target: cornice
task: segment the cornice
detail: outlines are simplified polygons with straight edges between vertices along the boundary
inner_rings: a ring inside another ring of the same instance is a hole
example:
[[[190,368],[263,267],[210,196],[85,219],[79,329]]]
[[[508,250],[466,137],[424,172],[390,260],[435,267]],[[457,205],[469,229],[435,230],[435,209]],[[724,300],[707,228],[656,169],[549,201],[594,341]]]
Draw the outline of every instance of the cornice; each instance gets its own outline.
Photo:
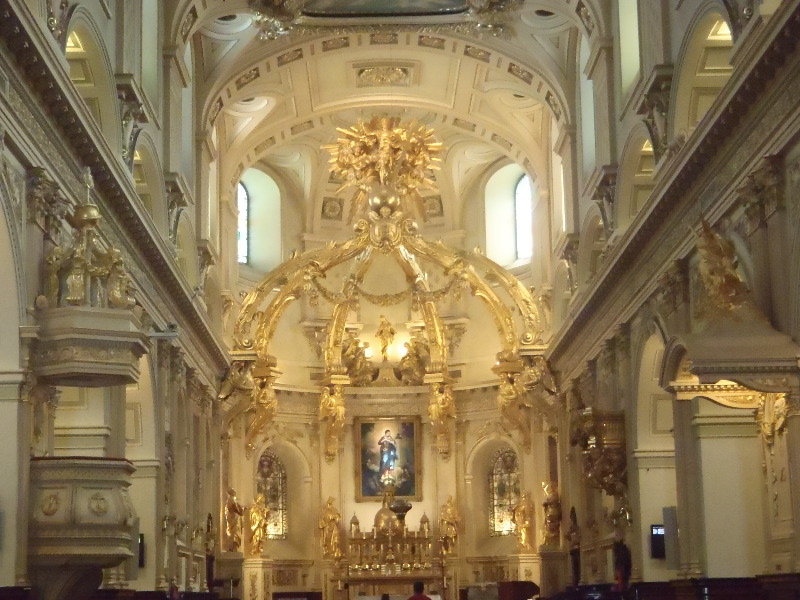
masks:
[[[190,291],[185,285],[169,252],[154,241],[145,219],[136,210],[132,199],[135,194],[124,166],[117,160],[94,123],[81,115],[82,104],[64,70],[49,67],[64,62],[36,24],[31,21],[27,7],[14,0],[0,0],[0,37],[8,52],[15,57],[32,90],[61,132],[63,140],[92,172],[97,190],[128,235],[156,281],[166,289],[171,303],[180,312],[196,338],[200,340],[220,371],[228,364],[227,353],[211,329],[206,317],[194,303]]]
[[[674,258],[687,253],[693,245],[691,233],[685,229],[679,232],[668,225],[677,225],[679,221],[702,213],[709,219],[715,220],[723,208],[720,202],[701,203],[701,196],[715,174],[714,163],[718,163],[724,154],[750,152],[755,160],[762,156],[758,147],[728,144],[734,137],[743,135],[742,121],[755,106],[773,107],[763,99],[777,89],[767,84],[796,51],[800,40],[796,33],[800,28],[800,3],[794,3],[772,17],[769,28],[753,33],[762,39],[753,43],[764,49],[760,57],[749,64],[747,69],[734,74],[719,98],[715,108],[715,118],[697,129],[684,147],[684,151],[670,163],[662,165],[663,172],[658,173],[654,196],[659,200],[642,210],[603,264],[588,288],[580,294],[567,319],[555,336],[547,354],[548,358],[562,374],[573,376],[587,357],[583,351],[609,332],[617,324],[631,318],[641,302],[655,289],[658,272],[631,273],[633,267],[651,257],[657,248],[664,248],[665,237],[671,232],[675,236],[680,235],[680,242],[673,245]],[[619,302],[619,288],[626,278],[631,279],[625,287],[626,302]],[[724,196],[724,190],[716,189],[718,200]],[[746,125],[753,125],[751,116]]]

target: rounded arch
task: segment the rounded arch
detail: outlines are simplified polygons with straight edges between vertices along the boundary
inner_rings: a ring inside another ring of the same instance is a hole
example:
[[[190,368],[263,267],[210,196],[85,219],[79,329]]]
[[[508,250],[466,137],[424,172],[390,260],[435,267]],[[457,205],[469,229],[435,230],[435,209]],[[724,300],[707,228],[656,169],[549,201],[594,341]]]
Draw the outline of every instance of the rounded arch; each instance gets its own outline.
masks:
[[[65,54],[69,67],[70,79],[100,128],[109,146],[117,153],[121,153],[121,127],[118,102],[112,64],[102,40],[102,36],[90,12],[85,7],[77,7],[69,20]]]
[[[133,177],[136,191],[143,206],[150,216],[156,228],[162,236],[166,237],[168,230],[168,210],[163,175],[163,171],[155,145],[149,133],[142,132],[138,137],[133,158]]]
[[[581,238],[578,246],[577,267],[577,279],[578,285],[584,284],[593,278],[599,266],[606,239],[603,221],[598,207],[593,204],[588,210],[584,218],[584,223],[581,229]]]
[[[729,60],[733,42],[730,25],[721,12],[721,6],[716,2],[709,2],[697,12],[682,43],[670,106],[672,129],[670,140],[681,134],[687,137],[691,134],[711,106],[722,88],[730,77],[732,70]]]
[[[516,545],[514,536],[496,533],[493,521],[493,505],[491,476],[495,462],[502,453],[509,450],[514,452],[517,458],[519,490],[524,490],[530,482],[526,483],[521,465],[522,450],[511,438],[499,432],[494,432],[476,442],[467,457],[466,477],[472,483],[469,496],[471,519],[474,523],[485,523],[485,525],[474,527],[470,533],[471,541],[476,551],[481,554],[500,554],[511,553]]]
[[[199,283],[199,273],[196,246],[196,239],[194,231],[187,216],[181,216],[177,228],[177,259],[179,267],[185,276],[190,288],[195,289]]]
[[[498,433],[492,433],[478,440],[469,451],[466,458],[466,476],[471,477],[478,475],[477,471],[486,467],[489,463],[489,459],[497,452],[505,448],[510,448],[520,456],[523,452],[523,448],[513,440],[511,436],[505,435]]]
[[[677,336],[672,336],[665,342],[664,355],[659,383],[660,387],[667,389],[671,382],[695,377],[688,372],[687,347],[683,339]]]
[[[237,207],[241,213],[246,211],[247,218],[238,224],[240,228],[246,228],[247,246],[247,260],[240,262],[262,273],[268,273],[282,262],[283,250],[284,199],[286,195],[282,191],[277,181],[262,168],[252,167],[243,173],[239,182],[243,187],[245,195],[241,200],[247,206]]]
[[[311,465],[308,458],[296,444],[283,440],[263,439],[255,451],[248,471],[251,480],[241,487],[252,491],[250,497],[254,498],[257,491],[258,466],[260,457],[267,451],[271,453],[282,463],[286,477],[286,494],[285,537],[280,540],[267,540],[266,547],[275,542],[281,544],[287,555],[295,554],[299,556],[311,551],[315,537],[308,532],[308,515],[313,514],[317,507],[311,491]]]
[[[627,228],[646,203],[650,196],[654,187],[654,177],[655,161],[652,143],[644,123],[639,123],[630,132],[623,149],[615,195],[615,223],[618,230],[623,231]]]

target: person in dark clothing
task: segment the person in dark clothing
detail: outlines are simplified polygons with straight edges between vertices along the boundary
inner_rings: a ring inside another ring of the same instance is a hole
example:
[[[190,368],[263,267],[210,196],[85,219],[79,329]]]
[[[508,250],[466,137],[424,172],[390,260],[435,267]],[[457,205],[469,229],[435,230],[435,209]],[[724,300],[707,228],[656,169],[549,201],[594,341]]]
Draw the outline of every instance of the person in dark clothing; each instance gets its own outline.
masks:
[[[615,578],[617,582],[617,591],[623,592],[627,591],[628,585],[630,579],[632,566],[632,561],[630,549],[620,538],[614,541],[612,550],[614,561]]]
[[[407,600],[432,600],[428,596],[424,594],[424,585],[422,581],[417,581],[413,583],[413,588],[414,594]]]

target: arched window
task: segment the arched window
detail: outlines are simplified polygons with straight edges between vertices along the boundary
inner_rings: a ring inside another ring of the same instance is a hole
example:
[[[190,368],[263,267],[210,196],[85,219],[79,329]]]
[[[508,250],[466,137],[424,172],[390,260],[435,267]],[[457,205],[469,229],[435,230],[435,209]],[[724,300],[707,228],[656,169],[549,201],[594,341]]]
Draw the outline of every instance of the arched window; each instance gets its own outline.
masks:
[[[533,217],[534,191],[531,179],[518,164],[509,164],[496,171],[487,181],[485,193],[486,255],[500,265],[508,267],[531,259],[533,252]]]
[[[256,490],[257,494],[263,494],[269,511],[267,530],[267,539],[286,539],[287,522],[286,509],[286,475],[284,467],[279,458],[267,449],[260,457],[257,469],[257,481]]]
[[[515,528],[512,519],[513,508],[518,504],[520,496],[520,489],[517,456],[513,450],[506,449],[498,452],[495,456],[489,478],[490,513],[491,535],[496,536],[513,534]]]
[[[515,210],[516,232],[516,255],[518,260],[531,258],[533,241],[532,229],[533,225],[532,218],[532,191],[530,177],[525,173],[517,182],[515,190]]]
[[[281,204],[281,191],[276,181],[268,174],[259,168],[249,168],[243,173],[237,191],[237,206],[239,215],[238,226],[238,245],[239,263],[247,265],[242,272],[252,269],[256,272],[249,273],[250,277],[257,277],[258,273],[266,273],[277,267],[282,261],[282,252],[283,226],[287,224],[283,220]],[[288,216],[291,219],[291,212]]]
[[[244,185],[240,182],[237,187],[237,203],[238,217],[237,232],[238,262],[241,264],[249,264],[249,195]]]

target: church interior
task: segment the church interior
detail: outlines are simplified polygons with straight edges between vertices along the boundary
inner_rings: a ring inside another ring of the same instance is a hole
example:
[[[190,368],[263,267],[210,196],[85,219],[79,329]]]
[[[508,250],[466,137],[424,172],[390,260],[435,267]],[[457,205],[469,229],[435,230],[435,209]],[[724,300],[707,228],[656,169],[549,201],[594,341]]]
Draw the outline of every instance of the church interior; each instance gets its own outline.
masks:
[[[96,599],[405,600],[419,581],[432,600],[800,598],[800,0],[0,0],[0,279],[10,287],[0,297],[0,464],[9,479],[0,488],[0,599],[73,600]]]

